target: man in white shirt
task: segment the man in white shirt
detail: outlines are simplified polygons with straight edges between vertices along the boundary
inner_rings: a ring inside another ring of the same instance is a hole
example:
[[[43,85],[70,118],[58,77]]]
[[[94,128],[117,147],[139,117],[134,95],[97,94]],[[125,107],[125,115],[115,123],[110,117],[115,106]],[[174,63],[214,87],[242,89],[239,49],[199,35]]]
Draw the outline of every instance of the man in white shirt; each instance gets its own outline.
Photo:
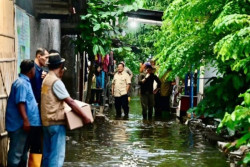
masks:
[[[124,71],[124,64],[120,63],[118,65],[118,71],[114,76],[112,83],[112,94],[115,98],[116,118],[117,117],[121,117],[121,107],[123,108],[124,112],[124,117],[127,118],[128,118],[129,111],[128,100],[128,92],[130,87],[131,81],[131,79],[128,73]]]

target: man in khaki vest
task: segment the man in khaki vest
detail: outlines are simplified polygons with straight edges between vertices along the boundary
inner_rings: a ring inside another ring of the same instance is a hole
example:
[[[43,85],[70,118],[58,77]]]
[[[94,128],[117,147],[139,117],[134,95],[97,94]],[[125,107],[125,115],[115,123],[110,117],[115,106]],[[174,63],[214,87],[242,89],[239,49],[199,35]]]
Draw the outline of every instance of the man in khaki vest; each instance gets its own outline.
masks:
[[[65,126],[66,122],[64,110],[64,102],[66,102],[72,109],[75,112],[83,119],[84,123],[90,123],[91,121],[86,116],[86,115],[78,105],[74,101],[70,96],[63,83],[61,80],[65,69],[64,64],[65,59],[61,58],[58,52],[50,54],[48,62],[49,72],[46,76],[43,81],[41,95],[41,115],[43,127],[44,136],[43,143],[43,155],[42,166],[45,167],[55,167],[53,166],[59,167],[63,166],[65,156],[66,134],[66,128]]]

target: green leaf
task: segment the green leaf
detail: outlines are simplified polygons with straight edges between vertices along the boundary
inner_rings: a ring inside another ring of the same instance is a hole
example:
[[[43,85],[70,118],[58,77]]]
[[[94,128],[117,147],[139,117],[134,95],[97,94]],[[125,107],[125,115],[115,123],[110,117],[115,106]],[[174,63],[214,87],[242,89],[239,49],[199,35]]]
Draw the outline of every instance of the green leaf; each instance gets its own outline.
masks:
[[[100,42],[101,40],[102,45],[105,45],[107,43],[105,39],[99,38]]]
[[[250,93],[245,93],[244,97],[244,101],[246,106],[250,106]]]
[[[88,14],[86,15],[82,15],[80,16],[82,20],[86,20],[88,17],[92,16],[92,14]]]
[[[97,55],[98,51],[99,51],[98,46],[99,45],[94,45],[93,47],[93,51],[94,55]]]
[[[102,46],[99,45],[99,49],[101,53],[102,56],[105,56],[106,55],[104,50]]]
[[[237,76],[235,76],[231,79],[233,79],[233,84],[235,89],[238,89],[243,86],[243,84],[242,79]]]
[[[250,163],[250,152],[248,152],[243,160],[243,163],[246,164]]]
[[[126,51],[130,51],[133,50],[129,47],[124,47],[122,48]]]
[[[111,25],[108,23],[101,23],[101,27],[105,29],[110,29],[108,30],[112,29]]]
[[[250,133],[248,133],[246,134],[239,139],[237,140],[236,147],[238,148],[242,145],[247,143],[250,139]]]
[[[120,47],[119,49],[118,47],[118,53],[121,53],[123,50],[124,49]]]
[[[97,44],[98,42],[98,38],[97,37],[93,37],[92,42],[92,44]]]
[[[101,25],[100,24],[96,24],[93,28],[93,31],[98,31],[101,27]]]

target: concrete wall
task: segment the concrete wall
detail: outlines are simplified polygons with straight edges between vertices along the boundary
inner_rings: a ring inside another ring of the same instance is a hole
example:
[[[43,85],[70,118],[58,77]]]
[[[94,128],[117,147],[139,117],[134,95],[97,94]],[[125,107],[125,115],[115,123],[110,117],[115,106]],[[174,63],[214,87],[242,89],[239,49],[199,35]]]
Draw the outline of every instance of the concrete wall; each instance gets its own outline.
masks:
[[[75,51],[75,46],[72,42],[72,36],[64,36],[62,37],[61,46],[61,55],[64,59],[65,57],[65,66],[67,69],[64,74],[62,79],[69,93],[72,98],[76,99],[80,98],[78,96],[79,92],[78,85],[78,74],[77,70],[78,66],[77,63],[78,63]]]
[[[217,74],[218,72],[217,68],[212,66],[210,65],[212,64],[209,64],[204,67],[203,65],[200,69],[200,73],[201,71],[200,76],[199,83],[198,100],[198,104],[202,98],[203,100],[204,93],[204,89],[209,86],[210,86],[210,82],[207,83],[207,81],[213,77],[217,77],[221,76],[221,74]]]
[[[217,75],[218,71],[217,68],[212,66],[209,64],[206,66],[205,67],[205,68],[204,79],[205,77],[204,82],[204,87],[210,86],[210,83],[209,82],[207,83],[208,80],[213,77],[218,77],[222,75],[218,74]]]
[[[56,19],[36,19],[34,16],[34,5],[33,0],[16,0],[15,3],[17,6],[26,11],[27,15],[29,16],[30,28],[30,58],[33,59],[35,58],[35,53],[37,49],[37,48],[42,47],[48,49],[46,50],[54,49],[60,51],[61,39],[61,27],[60,20]]]
[[[15,0],[15,4],[17,5],[28,13],[32,15],[34,15],[35,11],[34,13],[34,5],[33,0]]]
[[[34,59],[35,57],[35,53],[37,49],[37,48],[42,47],[48,49],[46,50],[54,49],[60,51],[61,39],[60,24],[60,20],[54,19],[43,19],[37,20],[32,16],[30,16],[30,36],[31,40],[30,45],[30,51],[31,59]]]
[[[65,64],[67,68],[67,70],[64,74],[63,81],[64,82],[66,87],[72,98],[78,98],[78,84],[77,65],[75,51],[75,47],[73,43],[72,42],[72,37],[70,36],[64,36],[61,40],[60,24],[60,20],[54,19],[45,19],[37,20],[32,16],[30,16],[30,35],[31,39],[30,46],[30,51],[31,59],[35,59],[35,53],[37,48],[42,47],[47,49],[48,51],[52,49],[58,50],[61,54],[62,57],[66,59]]]

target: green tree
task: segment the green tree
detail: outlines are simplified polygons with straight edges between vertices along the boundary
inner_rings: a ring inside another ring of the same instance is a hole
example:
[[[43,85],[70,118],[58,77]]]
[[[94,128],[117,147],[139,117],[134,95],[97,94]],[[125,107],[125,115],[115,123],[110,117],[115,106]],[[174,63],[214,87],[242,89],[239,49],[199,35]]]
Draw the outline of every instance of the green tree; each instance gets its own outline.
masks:
[[[87,14],[82,16],[81,17],[81,21],[79,25],[79,29],[81,34],[75,42],[77,46],[78,51],[81,53],[86,52],[91,62],[90,72],[88,79],[88,89],[87,93],[86,102],[89,102],[91,94],[91,86],[94,69],[94,59],[97,54],[104,56],[110,52],[112,47],[112,39],[115,39],[118,34],[120,34],[120,30],[123,25],[127,19],[123,12],[127,12],[131,10],[136,10],[143,5],[140,0],[118,0],[120,1],[114,0],[88,0]]]
[[[227,125],[228,129],[239,130],[243,136],[239,141],[247,141],[249,144],[249,129],[244,129],[242,126],[249,127],[249,106],[245,105],[249,103],[249,98],[245,98],[244,105],[240,105],[242,101],[238,95],[245,92],[244,96],[247,97],[249,96],[250,74],[250,59],[249,55],[250,45],[250,4],[248,0],[193,0],[189,1],[183,0],[174,0],[168,7],[164,13],[164,18],[161,37],[155,45],[158,53],[157,57],[159,65],[161,63],[159,72],[162,76],[166,71],[171,69],[171,77],[179,76],[183,77],[191,69],[197,69],[209,63],[216,67],[222,77],[212,78],[210,87],[205,90],[205,97],[197,107],[192,110],[198,115],[203,115],[209,117],[213,117],[224,118],[219,128]],[[249,161],[246,157],[245,164]],[[248,134],[247,136],[243,134]]]
[[[130,30],[132,29],[128,26],[125,30],[125,35],[119,37],[125,47],[126,46],[132,48],[131,52],[128,52],[120,54],[122,58],[126,61],[126,65],[134,72],[132,73],[138,74],[139,72],[139,63],[147,61],[147,59],[155,55],[156,53],[154,49],[153,48],[154,43],[156,42],[158,37],[158,33],[160,29],[160,27],[156,25],[146,25],[138,22],[139,26],[136,30]],[[127,54],[129,56],[124,56]]]
[[[190,70],[198,69],[202,66],[206,66],[208,63],[216,67],[222,77],[212,78],[210,87],[205,90],[205,96],[201,103],[193,111],[198,115],[202,115],[212,117],[224,118],[228,118],[230,113],[238,111],[240,107],[235,107],[241,105],[241,100],[238,95],[245,92],[249,89],[250,81],[250,59],[249,55],[250,45],[250,4],[249,0],[192,0],[188,1],[184,0],[174,0],[167,8],[164,13],[164,18],[161,35],[155,45],[158,55],[156,56],[158,64],[161,64],[159,72],[161,76],[167,71],[171,70],[170,76],[173,78],[177,76],[183,77]],[[236,124],[242,123],[240,119]],[[230,125],[225,123],[225,126]]]
[[[164,13],[164,19],[162,29],[162,34],[155,45],[158,52],[157,59],[158,64],[161,64],[159,72],[161,77],[166,71],[171,70],[170,77],[180,76],[183,77],[191,68],[196,69],[209,63],[217,67],[222,76],[221,78],[215,78],[211,87],[207,92],[211,92],[211,94],[207,93],[205,100],[196,111],[202,114],[211,112],[215,114],[219,112],[218,117],[223,117],[225,111],[221,111],[221,102],[224,102],[222,106],[225,106],[232,101],[232,106],[227,109],[232,112],[235,106],[241,102],[232,99],[238,98],[239,93],[243,93],[248,87],[249,83],[249,13],[249,1],[231,0],[220,0],[216,1],[210,0],[194,0],[190,1],[180,0],[174,0],[168,7]],[[225,88],[229,87],[235,90],[234,91],[227,93]],[[214,96],[218,98],[218,102],[213,102]]]
[[[143,6],[145,9],[154,10],[164,11],[173,0],[152,0],[154,1],[150,0],[144,0],[144,6]]]
[[[226,112],[225,115],[223,119],[218,127],[218,132],[220,132],[222,128],[227,128],[227,129],[230,133],[228,134],[233,135],[237,132],[241,133],[241,138],[236,141],[236,146],[235,144],[231,145],[229,145],[229,149],[233,149],[238,148],[243,144],[248,145],[250,144],[250,89],[248,89],[245,93],[240,95],[239,97],[244,99],[241,105],[236,106],[234,112],[231,114],[230,114]],[[247,163],[246,164],[250,162],[250,153],[248,153],[245,158],[244,157],[243,163]]]

